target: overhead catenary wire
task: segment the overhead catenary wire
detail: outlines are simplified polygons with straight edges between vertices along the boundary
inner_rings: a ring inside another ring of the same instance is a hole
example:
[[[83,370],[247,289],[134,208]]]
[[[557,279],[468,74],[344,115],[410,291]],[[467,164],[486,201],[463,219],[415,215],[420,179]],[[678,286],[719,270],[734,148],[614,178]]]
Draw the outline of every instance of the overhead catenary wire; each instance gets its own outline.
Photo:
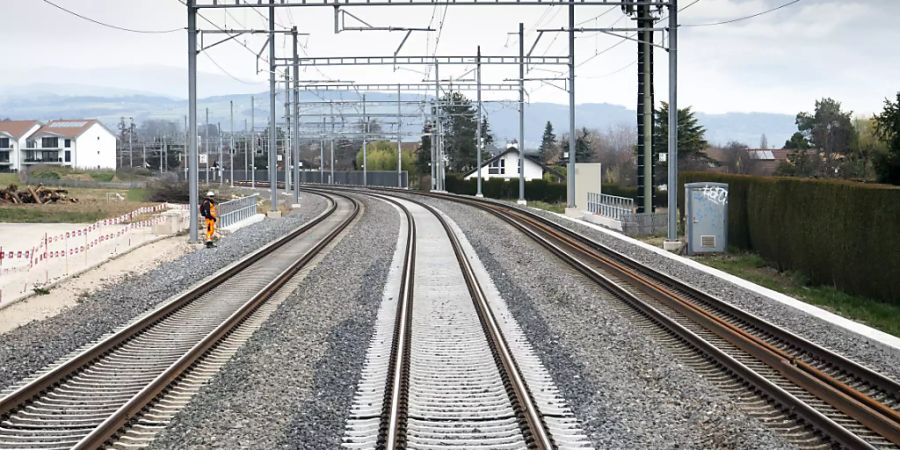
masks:
[[[715,26],[728,24],[746,20],[761,16],[781,9],[795,4],[800,2],[802,0],[793,0],[773,8],[753,14],[736,18],[710,23],[688,24],[680,24],[679,27],[698,27]]]
[[[125,27],[105,22],[89,17],[66,8],[49,0],[43,0],[43,2],[56,8],[64,12],[84,20],[109,28],[117,30],[141,34],[166,34],[182,31],[186,28],[182,27],[172,29],[162,30],[144,30]]]

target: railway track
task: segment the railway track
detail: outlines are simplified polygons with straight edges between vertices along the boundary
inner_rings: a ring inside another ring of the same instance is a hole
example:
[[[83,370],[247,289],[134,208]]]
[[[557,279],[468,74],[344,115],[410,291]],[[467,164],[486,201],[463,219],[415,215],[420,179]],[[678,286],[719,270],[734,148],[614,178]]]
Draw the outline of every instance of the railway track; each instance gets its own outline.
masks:
[[[369,193],[392,203],[400,209],[407,225],[402,254],[403,263],[395,285],[397,295],[386,299],[379,316],[379,322],[345,436],[344,447],[389,449],[404,448],[585,448],[591,446],[544,369],[510,316],[485,289],[469,257],[455,230],[444,216],[429,205],[408,199],[396,199]]]
[[[898,448],[900,444],[900,386],[897,382],[726,303],[687,284],[652,269],[534,213],[497,202],[477,200],[455,195],[427,194],[433,197],[469,205],[488,212],[513,226],[618,297],[632,309],[702,355],[707,362],[739,380],[738,384],[760,396],[780,410],[778,417],[801,421],[825,442],[824,446],[837,445],[849,448]],[[800,434],[795,441],[805,446],[816,447],[818,443],[810,443],[806,435]],[[772,411],[762,411],[762,415],[772,416]],[[795,427],[787,426],[791,433],[796,433]]]
[[[261,324],[260,314],[272,313],[266,302],[343,231],[360,214],[361,206],[355,199],[340,193],[329,193],[329,205],[326,211],[282,238],[269,244],[225,268],[84,351],[28,381],[0,399],[0,449],[64,449],[127,448],[145,446],[210,375],[210,368],[220,367],[252,331],[252,326]]]

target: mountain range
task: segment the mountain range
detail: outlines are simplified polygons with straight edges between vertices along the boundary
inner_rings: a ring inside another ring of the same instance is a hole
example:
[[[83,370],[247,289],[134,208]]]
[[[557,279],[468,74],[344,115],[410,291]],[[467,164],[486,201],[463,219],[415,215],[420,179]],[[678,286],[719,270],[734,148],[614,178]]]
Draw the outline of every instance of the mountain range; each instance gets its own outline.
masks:
[[[97,118],[114,131],[121,117],[133,117],[137,123],[147,119],[166,119],[183,123],[187,110],[187,99],[121,86],[103,87],[87,84],[63,84],[40,82],[28,85],[0,87],[0,118],[48,120],[62,118]],[[754,147],[759,145],[761,137],[764,133],[772,146],[780,146],[796,129],[793,116],[773,113],[739,113],[709,114],[697,111],[697,117],[706,130],[707,140],[713,144],[724,144],[732,140]],[[211,96],[198,99],[198,118],[201,124],[205,122],[205,109],[209,108],[210,123],[221,123],[223,130],[229,130],[229,100],[234,102],[235,129],[242,130],[245,121],[251,118],[250,97],[256,97],[256,128],[264,128],[268,115],[268,93],[263,91],[256,94],[242,94]],[[568,130],[568,105],[535,102],[525,105],[525,135],[526,147],[538,147],[546,121],[551,121],[558,137]],[[587,103],[576,105],[576,126],[602,130],[621,124],[635,125],[635,110],[619,105],[603,103]],[[517,138],[518,133],[518,115],[514,102],[486,104],[485,109],[496,143]],[[321,102],[326,99],[357,99],[354,92],[303,92],[300,102]],[[369,105],[367,112],[371,114],[391,114],[396,111],[395,105]],[[396,94],[371,92],[366,95],[367,101],[396,100]],[[405,119],[417,123],[402,127],[404,133],[415,134],[421,130],[421,119]],[[279,98],[276,106],[279,118],[283,113],[283,100]],[[403,94],[404,100],[421,100],[422,96]],[[310,113],[310,105],[305,105],[302,112]],[[394,122],[394,118],[384,117],[381,121]],[[347,118],[348,122],[359,118]],[[412,136],[403,140],[414,140]]]

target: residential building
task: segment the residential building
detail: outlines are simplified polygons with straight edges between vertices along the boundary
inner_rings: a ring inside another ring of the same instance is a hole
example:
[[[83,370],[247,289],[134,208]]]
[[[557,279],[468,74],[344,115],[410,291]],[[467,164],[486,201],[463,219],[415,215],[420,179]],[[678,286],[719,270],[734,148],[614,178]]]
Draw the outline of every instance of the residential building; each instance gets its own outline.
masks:
[[[505,150],[484,162],[481,168],[480,167],[482,179],[487,180],[493,178],[500,178],[508,180],[517,180],[519,177],[519,171],[520,161],[524,161],[524,177],[526,181],[538,179],[542,179],[545,172],[549,171],[558,176],[558,174],[540,161],[537,157],[526,154],[524,159],[520,159],[520,153],[517,147],[517,143],[514,141],[508,144]],[[474,170],[463,177],[466,179],[472,179],[477,177],[478,170]]]
[[[20,148],[20,161],[21,167],[41,165],[60,165],[83,169],[116,169],[116,136],[96,119],[86,120],[53,120],[42,126],[27,138],[25,147]]]
[[[0,121],[0,172],[14,172],[19,170],[21,166],[21,156],[20,149],[24,147],[26,140],[41,127],[40,121],[32,120],[18,120],[16,121]]]

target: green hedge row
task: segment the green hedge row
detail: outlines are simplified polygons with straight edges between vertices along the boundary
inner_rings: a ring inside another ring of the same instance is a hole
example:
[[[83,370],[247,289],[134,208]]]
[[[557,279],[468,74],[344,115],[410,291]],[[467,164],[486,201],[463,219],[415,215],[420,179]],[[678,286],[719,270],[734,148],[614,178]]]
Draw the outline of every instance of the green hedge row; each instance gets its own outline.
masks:
[[[883,185],[873,185],[841,181],[777,177],[763,177],[702,173],[685,173],[680,177],[679,204],[683,205],[684,183],[707,181],[729,183],[728,222],[729,244],[740,248],[754,251],[781,270],[794,270],[804,273],[814,282],[900,305],[900,188]]]
[[[566,184],[550,182],[543,180],[532,180],[525,183],[526,200],[533,201],[543,201],[549,203],[564,203],[567,197]],[[510,181],[496,178],[482,181],[482,192],[485,197],[499,199],[518,199],[518,181],[514,180]],[[460,176],[447,174],[446,186],[447,192],[469,195],[475,195],[477,188],[477,179],[465,180]],[[615,185],[602,185],[602,193],[635,199],[636,193],[636,187],[622,187]],[[657,204],[664,205],[666,201],[665,192],[656,192]]]
[[[566,202],[566,185],[562,183],[553,183],[542,179],[538,180],[526,181],[525,186],[526,201],[543,201],[549,203]],[[482,180],[482,192],[485,197],[499,199],[517,199],[519,186],[518,181],[508,181],[497,178]],[[446,188],[448,192],[467,195],[474,195],[477,190],[477,179],[465,180],[461,177],[456,175],[446,175]]]

